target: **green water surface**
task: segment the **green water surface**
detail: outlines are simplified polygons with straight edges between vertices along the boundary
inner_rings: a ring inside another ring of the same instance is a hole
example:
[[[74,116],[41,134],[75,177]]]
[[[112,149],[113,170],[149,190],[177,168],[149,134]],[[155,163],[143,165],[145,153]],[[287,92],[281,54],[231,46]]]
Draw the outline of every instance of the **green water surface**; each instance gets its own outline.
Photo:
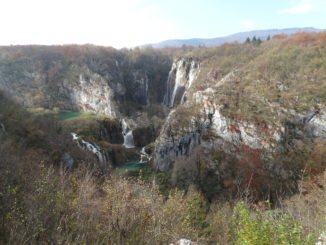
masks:
[[[86,116],[90,116],[94,114],[82,112],[63,111],[62,111],[60,112],[59,112],[57,116],[59,120],[66,120],[68,119],[81,117]]]
[[[140,163],[137,161],[133,161],[135,162],[128,162],[122,165],[117,167],[117,169],[124,169],[133,171],[141,169],[145,167],[145,163]]]

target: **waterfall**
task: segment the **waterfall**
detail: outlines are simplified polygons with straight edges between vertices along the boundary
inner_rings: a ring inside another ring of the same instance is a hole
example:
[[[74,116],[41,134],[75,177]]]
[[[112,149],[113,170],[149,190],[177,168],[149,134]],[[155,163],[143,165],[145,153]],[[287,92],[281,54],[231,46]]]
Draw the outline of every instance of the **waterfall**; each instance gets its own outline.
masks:
[[[77,142],[77,144],[81,149],[90,151],[91,152],[97,156],[100,163],[104,163],[107,161],[106,157],[101,151],[100,147],[96,145],[94,145],[82,139],[79,142],[79,136],[75,133],[71,133],[72,137],[73,140]]]
[[[149,162],[152,158],[149,154],[146,153],[145,148],[146,147],[142,147],[141,151],[140,152],[140,159],[139,163],[145,163]]]
[[[122,133],[124,140],[124,141],[123,145],[127,148],[132,148],[136,147],[134,145],[134,141],[133,137],[132,130],[130,130],[125,120],[126,119],[122,119],[121,123],[122,125]]]
[[[193,60],[191,63],[190,68],[188,79],[188,81],[186,89],[181,98],[180,103],[181,104],[183,104],[185,101],[186,96],[187,92],[191,86],[193,82],[197,77],[199,73],[199,66],[197,62]]]
[[[176,78],[174,87],[170,103],[169,102],[169,107],[173,107],[174,105],[175,98],[178,90],[180,86],[180,79],[176,79],[181,77],[177,76],[177,78]]]
[[[169,107],[173,107],[179,104],[182,104],[185,100],[185,95],[198,75],[199,73],[199,64],[198,60],[191,58],[184,58],[179,60],[175,60],[169,73],[169,76],[167,82],[167,91],[164,97],[164,104]]]

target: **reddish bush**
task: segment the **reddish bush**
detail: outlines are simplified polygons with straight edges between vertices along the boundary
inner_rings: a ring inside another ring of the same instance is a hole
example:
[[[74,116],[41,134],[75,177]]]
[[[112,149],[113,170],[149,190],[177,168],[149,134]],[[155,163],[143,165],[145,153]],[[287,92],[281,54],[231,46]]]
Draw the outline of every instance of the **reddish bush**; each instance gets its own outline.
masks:
[[[238,127],[237,125],[233,124],[231,124],[229,129],[232,133],[233,132],[240,134],[241,132]]]

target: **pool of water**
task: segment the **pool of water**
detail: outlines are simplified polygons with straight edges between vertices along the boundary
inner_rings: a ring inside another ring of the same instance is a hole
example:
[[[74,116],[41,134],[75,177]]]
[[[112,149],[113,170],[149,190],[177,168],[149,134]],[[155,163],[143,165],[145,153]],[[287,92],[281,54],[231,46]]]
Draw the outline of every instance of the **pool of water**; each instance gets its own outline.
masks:
[[[116,168],[115,170],[118,174],[123,175],[133,176],[137,176],[140,170],[146,166],[146,164],[144,163],[140,163],[137,161],[133,162],[128,162],[124,164],[117,167]]]
[[[133,162],[128,162],[122,165],[117,167],[117,169],[122,169],[123,171],[123,169],[132,171],[136,171],[141,169],[145,167],[145,163],[140,163],[137,161]]]
[[[59,112],[57,116],[59,120],[65,120],[73,118],[82,117],[80,116],[91,115],[88,113],[89,114],[82,112],[77,112],[65,111],[61,111],[63,112]]]

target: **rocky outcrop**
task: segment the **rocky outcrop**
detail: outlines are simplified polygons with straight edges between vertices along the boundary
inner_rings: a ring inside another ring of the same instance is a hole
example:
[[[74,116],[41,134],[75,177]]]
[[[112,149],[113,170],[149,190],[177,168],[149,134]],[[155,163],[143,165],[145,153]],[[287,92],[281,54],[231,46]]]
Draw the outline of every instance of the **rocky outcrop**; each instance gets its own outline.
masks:
[[[63,155],[62,159],[63,165],[66,168],[70,170],[73,168],[74,164],[74,160],[70,154],[66,152]]]
[[[199,69],[200,65],[198,59],[192,58],[180,58],[182,59],[175,60],[169,73],[169,76],[167,82],[167,88],[163,103],[169,107],[173,107],[184,102],[186,97],[186,91],[189,89],[199,73]]]
[[[92,112],[98,114],[103,114],[113,118],[119,117],[119,112],[115,101],[114,100],[114,90],[109,86],[107,81],[103,77],[96,73],[91,72],[87,67],[79,67],[72,65],[69,73],[79,78],[75,80],[64,79],[63,84],[63,89],[66,94],[66,97],[70,98],[71,103],[76,106],[78,111],[85,111]]]
[[[6,130],[4,124],[0,122],[0,135],[4,135],[6,132]]]
[[[191,126],[183,129],[181,133],[174,133],[171,127],[174,127],[174,120],[177,116],[176,117],[177,110],[172,110],[168,117],[164,126],[159,136],[155,142],[155,159],[156,169],[161,171],[165,171],[170,169],[173,165],[174,161],[179,157],[184,156],[189,156],[195,147],[201,144],[201,137],[207,130],[210,126],[210,121],[206,119],[195,122],[191,122]]]
[[[118,120],[113,120],[105,119],[107,120],[103,120],[99,121],[100,124],[99,129],[99,133],[100,139],[108,142],[112,144],[123,144],[124,139],[122,133],[121,135],[122,129],[122,127]]]
[[[225,115],[225,105],[216,96],[217,92],[227,83],[232,83],[240,75],[239,71],[233,71],[204,90],[193,91],[188,101],[171,111],[155,144],[155,164],[157,170],[163,171],[172,170],[181,166],[176,166],[182,163],[185,171],[189,171],[190,165],[196,166],[197,170],[202,179],[197,181],[205,189],[215,188],[215,194],[225,188],[233,187],[240,183],[245,186],[252,186],[258,189],[266,188],[270,192],[270,183],[277,180],[279,184],[287,183],[289,179],[295,180],[299,177],[301,165],[298,161],[296,166],[289,167],[288,152],[299,152],[298,157],[301,153],[299,149],[302,145],[306,144],[311,146],[317,137],[326,141],[325,129],[326,121],[323,110],[313,111],[304,115],[296,114],[281,108],[278,113],[283,115],[271,122],[257,119],[252,120],[241,117],[229,117]],[[199,148],[201,153],[199,157],[194,157]],[[181,124],[182,120],[189,124]],[[187,109],[187,113],[182,112]]]
[[[188,116],[188,121],[191,122],[186,128],[180,128],[178,124],[178,109],[171,111],[162,130],[160,135],[156,141],[156,165],[158,170],[168,170],[172,165],[177,157],[191,154],[192,149],[199,145],[209,149],[214,149],[217,145],[222,149],[227,145],[232,144],[234,149],[244,146],[254,149],[265,149],[272,150],[281,139],[282,132],[285,128],[279,127],[278,129],[269,127],[266,123],[260,122],[255,123],[244,120],[237,120],[225,117],[222,113],[223,105],[214,104],[214,94],[211,87],[203,91],[198,91],[193,95],[194,101],[188,103],[184,105],[190,108],[200,108],[196,117]],[[175,128],[178,133],[170,133],[172,128]]]
[[[134,142],[136,147],[142,147],[147,145],[155,141],[157,134],[156,136],[155,127],[154,129],[153,125],[148,125],[150,126],[136,128],[133,132]]]

